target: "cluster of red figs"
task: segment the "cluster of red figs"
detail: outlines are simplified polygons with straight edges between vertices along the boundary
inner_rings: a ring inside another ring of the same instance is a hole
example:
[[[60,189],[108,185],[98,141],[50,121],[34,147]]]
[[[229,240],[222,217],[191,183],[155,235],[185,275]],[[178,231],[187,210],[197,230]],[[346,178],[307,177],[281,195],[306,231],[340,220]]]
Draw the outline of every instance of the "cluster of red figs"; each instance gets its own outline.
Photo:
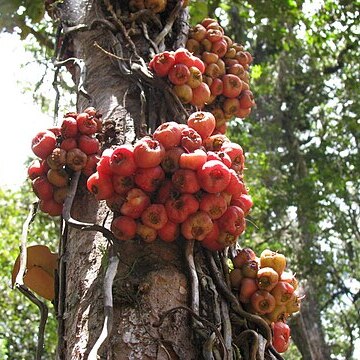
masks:
[[[224,30],[215,19],[207,18],[190,29],[185,49],[181,48],[174,52],[166,51],[155,55],[149,64],[149,68],[160,77],[167,77],[175,93],[183,104],[189,104],[203,110],[211,112],[215,115],[217,132],[225,134],[228,121],[235,117],[244,118],[250,114],[252,108],[255,104],[254,98],[249,86],[249,67],[253,59],[251,54],[240,44],[232,41],[232,39],[224,34]]]
[[[101,130],[102,125],[101,116],[92,106],[79,113],[72,112],[65,114],[61,126],[52,128],[38,132],[32,140],[31,146],[33,153],[38,157],[28,166],[28,176],[32,182],[32,187],[34,192],[39,199],[39,207],[41,211],[52,216],[56,216],[61,215],[64,201],[68,193],[70,180],[72,175],[75,171],[81,171],[85,176],[89,176],[96,171],[96,165],[100,158],[100,144],[96,136]]]
[[[200,109],[202,109],[210,97],[210,90],[207,84],[203,80],[203,74],[205,70],[205,63],[199,58],[190,53],[186,48],[180,48],[175,51],[165,51],[155,55],[149,63],[149,68],[160,77],[166,77],[172,86],[174,92],[183,104],[190,104]]]
[[[188,40],[185,47],[193,54],[201,59],[205,65],[205,70],[203,76],[203,81],[209,86],[211,95],[206,105],[206,110],[213,113],[217,121],[217,128],[226,130],[226,122],[235,117],[244,118],[250,114],[252,108],[255,104],[252,92],[250,90],[249,83],[250,79],[249,72],[249,67],[253,59],[251,54],[240,44],[232,41],[232,39],[224,34],[224,30],[216,20],[211,18],[206,18],[190,29]]]
[[[107,205],[115,214],[110,228],[117,239],[122,240],[141,239],[146,242],[153,242],[158,238],[166,242],[173,242],[180,234],[186,239],[194,239],[200,241],[204,247],[216,251],[221,250],[235,242],[245,229],[245,218],[253,204],[243,180],[244,156],[241,146],[232,142],[223,134],[213,134],[215,127],[215,118],[210,112],[197,111],[189,116],[185,125],[170,121],[162,124],[154,131],[153,136],[146,136],[136,141],[134,145],[124,144],[104,151],[97,166],[97,171],[87,179],[88,190],[99,200],[106,200]]]
[[[286,322],[290,315],[300,310],[301,301],[303,297],[297,294],[298,282],[294,274],[290,271],[286,269],[286,259],[283,254],[266,249],[257,257],[254,251],[249,248],[242,248],[232,260],[233,265],[233,269],[230,273],[230,280],[232,288],[238,295],[240,301],[244,306],[247,311],[259,315],[268,322],[272,329],[273,333],[273,338],[272,342],[276,351],[283,353],[288,349],[290,341],[290,329]]]

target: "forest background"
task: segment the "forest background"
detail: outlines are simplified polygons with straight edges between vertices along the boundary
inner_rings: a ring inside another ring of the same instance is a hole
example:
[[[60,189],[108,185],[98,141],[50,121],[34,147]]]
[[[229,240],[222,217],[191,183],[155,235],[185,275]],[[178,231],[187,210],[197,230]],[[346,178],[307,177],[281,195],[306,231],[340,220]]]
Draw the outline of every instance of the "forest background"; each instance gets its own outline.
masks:
[[[355,359],[360,350],[358,345],[360,317],[359,300],[360,296],[359,255],[360,240],[359,217],[359,121],[360,93],[358,83],[359,75],[359,1],[312,1],[277,0],[269,2],[260,1],[192,1],[190,5],[191,22],[195,23],[207,16],[218,17],[228,35],[245,45],[255,58],[251,68],[251,82],[257,105],[248,119],[232,121],[228,131],[230,137],[245,148],[247,165],[246,180],[255,204],[249,218],[247,232],[239,240],[242,247],[248,246],[259,252],[269,247],[285,254],[307,293],[303,311],[294,321],[304,321],[310,327],[312,322],[317,323],[332,359]],[[38,129],[52,126],[54,119],[75,108],[74,95],[76,91],[68,73],[62,69],[59,74],[59,84],[52,84],[55,69],[51,62],[56,34],[56,29],[44,14],[43,1],[0,1],[1,20],[0,25],[2,33],[10,33],[26,47],[26,52],[20,52],[22,66],[3,87],[1,95],[3,114],[2,124],[11,124],[1,134],[0,245],[1,285],[0,355],[0,359],[33,359],[38,322],[38,310],[19,293],[10,289],[10,276],[12,265],[19,251],[21,229],[30,205],[35,199],[25,175],[26,165],[13,160],[13,153],[27,154],[30,160],[30,140]],[[56,251],[59,223],[41,215],[32,226],[30,240],[36,243],[44,243]],[[6,89],[15,85],[24,92],[26,98],[32,97],[33,105],[21,113],[22,97],[4,102]],[[46,352],[50,359],[56,345],[56,321],[51,313],[46,334]],[[286,359],[300,359],[303,352],[293,344]],[[13,180],[2,182],[8,172],[16,173],[15,186],[9,186]],[[2,58],[10,60],[10,53],[4,53]],[[7,34],[0,39],[7,41],[11,36]],[[2,71],[6,70],[6,61],[2,62]]]

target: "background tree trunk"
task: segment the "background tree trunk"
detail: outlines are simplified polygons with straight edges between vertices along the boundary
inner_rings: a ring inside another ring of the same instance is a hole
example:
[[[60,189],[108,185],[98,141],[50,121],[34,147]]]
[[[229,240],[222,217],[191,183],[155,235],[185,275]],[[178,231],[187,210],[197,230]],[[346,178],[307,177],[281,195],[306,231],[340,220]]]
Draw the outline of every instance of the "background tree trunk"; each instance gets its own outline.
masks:
[[[297,314],[289,321],[292,337],[300,352],[303,360],[321,360],[330,359],[330,353],[327,344],[325,343],[325,339],[321,324],[320,312],[317,301],[313,294],[315,292],[313,283],[308,282],[302,290],[305,295],[306,293],[306,299],[302,304],[301,312]]]
[[[295,187],[293,196],[296,200],[298,228],[298,241],[295,246],[296,252],[302,264],[301,284],[302,288],[300,293],[305,294],[305,299],[302,303],[300,314],[296,314],[291,322],[292,337],[304,360],[311,360],[330,359],[330,352],[328,344],[325,341],[321,320],[320,309],[318,303],[317,295],[318,291],[316,283],[313,279],[317,274],[312,274],[312,264],[316,263],[312,249],[317,246],[311,228],[313,224],[311,217],[314,210],[308,206],[308,199],[304,194],[310,193],[306,186],[312,187],[314,185],[306,181],[308,174],[308,170],[306,162],[300,146],[300,142],[296,134],[297,129],[295,123],[295,119],[301,122],[301,118],[297,119],[295,114],[290,111],[282,111],[280,116],[284,139],[288,154],[288,163],[292,164],[291,169],[291,179]],[[286,90],[286,79],[292,71],[295,73],[294,65],[285,59],[280,58],[279,65],[279,96],[283,98],[283,102],[297,103],[298,99],[291,99],[292,96],[296,96],[296,92],[288,93]]]

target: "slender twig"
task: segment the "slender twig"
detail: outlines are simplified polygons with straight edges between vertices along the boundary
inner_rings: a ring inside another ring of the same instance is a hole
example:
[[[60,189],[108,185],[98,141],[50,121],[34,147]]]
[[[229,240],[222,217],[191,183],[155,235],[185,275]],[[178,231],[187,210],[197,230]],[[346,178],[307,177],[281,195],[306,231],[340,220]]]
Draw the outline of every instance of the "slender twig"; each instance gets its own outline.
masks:
[[[144,131],[147,127],[146,120],[146,97],[144,87],[140,82],[135,83],[139,89],[140,93],[140,103],[141,107],[140,116],[140,121],[134,121],[134,125],[137,129],[137,136],[140,137],[145,136]],[[155,131],[155,126],[151,124],[149,124],[151,131]]]
[[[89,30],[89,25],[85,24],[77,24],[79,25],[72,26],[68,26],[64,25],[63,28],[63,33],[66,35],[70,35],[72,33],[76,32],[85,31]]]
[[[102,47],[95,41],[93,45],[110,57],[111,57],[117,60],[118,66],[121,74],[125,76],[129,76],[133,74],[132,73],[129,67],[130,58],[124,58],[123,53],[122,47],[120,42],[115,35],[109,33],[109,37],[113,40],[111,46],[115,52],[115,54],[110,52],[106,50]]]
[[[96,224],[81,222],[71,217],[71,210],[76,193],[81,173],[81,171],[76,171],[71,179],[69,191],[64,203],[62,215],[66,225],[64,228],[67,232],[67,225],[85,231],[96,231],[101,232],[108,241],[112,244],[116,241],[115,237],[111,231],[100,225]],[[103,328],[99,338],[94,346],[93,353],[93,359],[97,358],[96,354],[100,346],[107,337],[112,327],[112,297],[111,290],[114,272],[115,264],[117,270],[117,264],[119,260],[118,256],[112,254],[110,258],[110,262],[104,282],[105,295],[104,300],[105,318]],[[59,252],[60,261],[59,268],[59,305],[58,316],[59,322],[58,333],[60,339],[63,334],[63,321],[65,290],[66,265],[63,258],[66,247],[66,234],[62,239]]]
[[[63,26],[63,25],[64,24],[60,23],[57,28],[55,39],[54,50],[53,60],[61,58],[64,52],[66,45],[66,40],[63,36],[62,38]]]
[[[77,222],[79,221],[72,219],[71,215],[71,211],[73,203],[76,193],[81,173],[82,172],[78,171],[76,172],[75,172],[71,179],[69,191],[65,200],[64,203],[62,214],[63,217],[66,222],[73,225],[78,227],[82,226],[90,226],[94,224],[89,223]]]
[[[114,58],[118,60],[125,61],[129,61],[131,60],[127,58],[127,59],[116,55],[106,50],[102,47],[95,41],[94,44],[94,46],[101,50],[103,52],[107,55]]]
[[[48,309],[45,303],[38,299],[26,286],[22,285],[16,284],[17,289],[39,308],[40,312],[40,321],[38,331],[37,347],[36,350],[35,360],[41,360],[43,352],[44,346],[44,340],[45,328],[48,316]]]
[[[166,101],[168,101],[169,102],[171,98],[175,101],[177,105],[180,110],[179,113],[183,115],[185,118],[185,123],[189,116],[189,115],[188,111],[187,111],[178,97],[175,93],[173,89],[168,84],[165,88],[165,93],[164,91]]]
[[[164,344],[162,344],[161,340],[159,344],[161,348],[162,348],[166,355],[169,360],[172,360],[172,358],[169,352]]]
[[[76,171],[71,179],[69,191],[64,203],[62,217],[65,223],[64,229],[59,246],[59,278],[58,323],[58,336],[60,343],[58,354],[62,353],[63,349],[61,348],[62,344],[62,339],[64,332],[64,321],[63,317],[65,304],[66,280],[66,263],[64,259],[66,248],[68,225],[75,228],[86,231],[96,231],[101,232],[108,241],[112,244],[114,244],[115,237],[111,231],[100,225],[78,221],[71,216],[71,210],[76,193],[81,173],[80,171]],[[104,327],[108,328],[109,324],[107,323],[108,319],[107,317]]]
[[[98,26],[99,25],[103,25],[115,34],[117,30],[115,25],[109,21],[105,19],[97,18],[92,21],[90,25],[90,30],[92,30]]]
[[[79,94],[83,95],[84,97],[90,101],[91,101],[91,97],[86,91],[84,86],[87,73],[87,69],[85,63],[82,59],[77,59],[77,60],[73,62],[80,68],[80,72],[77,90]]]
[[[94,360],[98,359],[98,351],[100,347],[108,337],[111,332],[113,323],[113,298],[112,291],[113,281],[117,272],[119,261],[117,254],[112,247],[109,250],[109,262],[104,279],[103,290],[104,288],[104,320],[103,327],[101,333],[90,352],[87,360]]]
[[[17,286],[20,286],[24,284],[23,278],[26,270],[27,260],[27,237],[30,224],[34,221],[36,215],[38,204],[38,202],[36,202],[31,205],[29,213],[23,225],[21,237],[21,244],[19,268],[18,272],[15,279],[15,283],[13,283]]]
[[[57,67],[54,72],[54,77],[52,85],[54,90],[55,90],[56,95],[55,98],[54,107],[53,120],[53,124],[56,125],[59,111],[60,93],[58,86],[58,77],[60,69],[61,68]]]
[[[249,217],[246,217],[245,220],[247,222],[253,226],[258,230],[259,230],[259,226],[257,226],[255,222]]]

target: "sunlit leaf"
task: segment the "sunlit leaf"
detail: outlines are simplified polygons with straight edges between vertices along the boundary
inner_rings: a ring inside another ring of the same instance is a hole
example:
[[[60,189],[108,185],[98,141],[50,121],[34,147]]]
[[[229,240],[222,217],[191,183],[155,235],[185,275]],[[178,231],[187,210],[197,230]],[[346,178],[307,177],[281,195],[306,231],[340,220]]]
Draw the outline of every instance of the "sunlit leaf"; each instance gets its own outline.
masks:
[[[24,283],[32,290],[39,295],[47,299],[52,300],[51,294],[54,295],[54,273],[58,265],[58,258],[57,254],[51,252],[47,246],[41,245],[35,245],[27,248],[27,256],[26,271],[24,277]],[[12,285],[14,285],[20,266],[20,254],[14,264],[12,272]]]

